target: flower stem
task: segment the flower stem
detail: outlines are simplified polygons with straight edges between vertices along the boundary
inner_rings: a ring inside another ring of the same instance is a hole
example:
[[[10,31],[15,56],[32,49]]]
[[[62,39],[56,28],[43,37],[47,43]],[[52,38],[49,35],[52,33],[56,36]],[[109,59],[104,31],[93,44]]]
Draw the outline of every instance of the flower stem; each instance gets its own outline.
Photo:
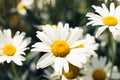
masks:
[[[18,77],[16,69],[14,63],[12,61],[12,69],[15,76],[14,80],[18,80]]]
[[[111,58],[112,62],[111,70],[110,75],[110,76],[109,80],[111,79],[113,71],[113,68],[115,60],[115,52],[116,54],[115,47],[116,47],[115,44],[113,37],[111,32],[109,32],[109,58]]]
[[[62,80],[62,75],[60,75],[60,80]]]

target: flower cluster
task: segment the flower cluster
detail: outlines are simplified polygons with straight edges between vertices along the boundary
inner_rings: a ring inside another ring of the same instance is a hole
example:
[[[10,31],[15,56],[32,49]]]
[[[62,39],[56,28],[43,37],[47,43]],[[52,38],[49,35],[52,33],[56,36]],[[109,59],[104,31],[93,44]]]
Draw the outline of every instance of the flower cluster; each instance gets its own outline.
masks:
[[[0,28],[0,62],[2,66],[6,65],[7,63],[7,67],[12,64],[11,69],[9,67],[7,73],[10,78],[10,79],[19,80],[28,80],[32,77],[29,73],[33,71],[34,72],[36,72],[40,70],[44,72],[46,77],[51,80],[118,80],[120,79],[120,75],[118,63],[115,62],[119,59],[118,58],[119,54],[116,54],[119,52],[118,48],[120,40],[120,6],[115,4],[116,3],[108,1],[104,1],[107,3],[102,3],[102,6],[98,6],[92,5],[92,8],[96,11],[94,12],[90,12],[86,13],[86,17],[88,18],[88,22],[84,25],[89,26],[93,26],[97,27],[95,34],[95,36],[88,31],[83,28],[81,27],[83,26],[75,27],[76,26],[70,27],[70,23],[66,23],[58,22],[58,24],[53,25],[49,24],[45,25],[37,25],[42,22],[38,22],[39,18],[36,19],[36,15],[31,15],[32,11],[31,10],[36,7],[42,11],[49,9],[45,7],[49,6],[50,6],[51,3],[52,8],[50,8],[51,12],[55,10],[51,9],[56,7],[57,1],[53,0],[20,0],[16,6],[15,10],[20,14],[20,16],[24,17],[24,19],[29,18],[25,23],[31,23],[28,25],[31,27],[26,27],[24,32],[19,32],[22,31],[22,26],[20,31],[13,31],[18,28],[10,29],[8,29]],[[27,67],[28,70],[23,69],[23,74],[21,75],[17,74],[17,72],[15,68],[20,67],[20,66]],[[15,25],[19,23],[20,22],[14,15]],[[1,19],[4,19],[0,17],[0,26],[2,26],[5,22]],[[46,19],[44,18],[43,20],[49,20],[50,17],[47,16]],[[12,68],[13,72],[15,76],[11,75],[13,73],[10,73]],[[28,31],[33,31],[36,33],[32,33]],[[40,75],[40,76],[42,80],[43,75]],[[2,3],[2,0],[0,2],[0,7]],[[13,19],[11,17],[8,21]],[[31,76],[30,78],[27,78],[27,76]],[[36,3],[36,6],[32,4]],[[5,13],[1,15],[4,15],[8,13]],[[23,61],[27,61],[24,64]],[[71,18],[70,15],[67,17]],[[10,21],[13,22],[10,24],[14,23],[14,21]],[[31,20],[33,19],[31,18],[35,19],[37,20]],[[105,54],[100,54],[102,53],[107,53]],[[44,10],[43,7],[44,7],[46,8]],[[21,21],[21,23],[24,23],[24,22]],[[3,23],[2,25],[1,25],[2,21]],[[2,79],[0,76],[0,80]],[[34,79],[38,79],[40,78],[36,78]],[[36,25],[32,25],[35,24],[36,22]],[[20,76],[21,78],[17,77]],[[45,80],[44,77],[43,80]],[[38,9],[34,10],[35,11]],[[27,35],[25,34],[28,33]],[[16,65],[13,64],[15,63]],[[23,65],[26,64],[25,66]]]

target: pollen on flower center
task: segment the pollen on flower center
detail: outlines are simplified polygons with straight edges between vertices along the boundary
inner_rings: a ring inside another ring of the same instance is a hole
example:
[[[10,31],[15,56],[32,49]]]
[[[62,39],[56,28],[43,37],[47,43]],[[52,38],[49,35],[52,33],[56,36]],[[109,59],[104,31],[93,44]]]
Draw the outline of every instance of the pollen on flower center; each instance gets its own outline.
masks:
[[[16,50],[16,48],[12,45],[6,45],[5,47],[4,45],[3,52],[4,54],[8,56],[13,56],[15,54]]]
[[[106,78],[106,74],[104,70],[100,69],[96,69],[93,73],[92,76],[94,80],[105,80]]]
[[[71,64],[69,64],[69,72],[64,72],[66,71],[63,72],[64,76],[68,79],[72,79],[76,78],[79,74],[79,68]]]
[[[108,16],[103,19],[103,23],[108,26],[114,26],[118,24],[118,22],[117,18],[116,18],[113,16]]]
[[[66,41],[60,40],[58,40],[54,42],[51,46],[52,53],[57,57],[65,57],[68,53],[69,55],[70,48],[68,44],[69,43],[64,42]]]

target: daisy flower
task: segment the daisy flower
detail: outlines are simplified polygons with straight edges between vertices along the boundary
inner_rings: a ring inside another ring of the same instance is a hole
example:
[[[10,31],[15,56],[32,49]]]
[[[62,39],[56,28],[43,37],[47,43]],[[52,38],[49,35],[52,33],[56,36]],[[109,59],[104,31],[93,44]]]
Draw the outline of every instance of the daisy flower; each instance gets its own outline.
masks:
[[[96,26],[99,25],[100,26],[96,32],[96,35],[95,36],[97,37],[101,34],[107,29],[111,32],[114,38],[114,39],[119,41],[120,39],[119,40],[120,34],[120,14],[119,16],[120,12],[120,6],[117,6],[116,9],[114,3],[111,3],[110,5],[110,9],[109,11],[107,7],[103,2],[102,7],[97,6],[93,5],[92,7],[94,8],[96,13],[94,13],[88,12],[86,16],[88,17],[88,20],[91,20],[86,24],[88,25],[92,24],[92,26]]]
[[[22,15],[26,15],[27,11],[26,9],[32,9],[34,1],[35,0],[22,0],[18,3],[17,8],[17,12]]]
[[[38,31],[37,33],[37,37],[43,42],[39,42],[35,43],[32,47],[34,48],[30,51],[33,51],[48,52],[40,58],[37,63],[37,69],[40,68],[44,68],[51,65],[54,65],[54,69],[56,73],[57,71],[60,75],[62,74],[62,70],[66,70],[64,71],[67,72],[69,71],[69,63],[80,68],[84,65],[83,64],[87,63],[88,59],[88,55],[91,55],[91,52],[90,54],[86,53],[87,54],[82,53],[81,47],[85,47],[82,45],[81,46],[81,41],[79,40],[79,36],[82,34],[83,30],[77,27],[71,30],[70,31],[69,24],[66,23],[63,27],[63,25],[60,21],[58,24],[58,26],[52,26],[52,27],[49,25],[45,25],[47,26],[43,27],[43,31],[42,32]]]
[[[2,63],[6,61],[8,63],[10,63],[12,61],[16,64],[20,66],[22,65],[22,61],[24,61],[27,59],[21,55],[25,55],[25,52],[24,51],[28,49],[27,46],[30,42],[32,40],[29,38],[24,39],[25,35],[25,34],[23,31],[20,35],[20,33],[18,30],[16,33],[14,36],[15,37],[11,37],[14,35],[10,34],[12,33],[10,29],[6,29],[8,30],[3,30],[3,33],[0,29],[0,38],[1,36],[0,41],[0,63]]]
[[[86,80],[108,80],[110,76],[112,62],[108,61],[110,62],[106,63],[106,59],[107,61],[106,57],[102,57],[98,58],[97,57],[93,57],[91,60],[91,64],[89,65],[88,66],[88,70],[82,71],[82,72],[86,75],[82,77]],[[117,79],[115,78],[119,79],[120,77],[118,70],[116,67],[117,66],[114,66],[112,75],[112,79]]]

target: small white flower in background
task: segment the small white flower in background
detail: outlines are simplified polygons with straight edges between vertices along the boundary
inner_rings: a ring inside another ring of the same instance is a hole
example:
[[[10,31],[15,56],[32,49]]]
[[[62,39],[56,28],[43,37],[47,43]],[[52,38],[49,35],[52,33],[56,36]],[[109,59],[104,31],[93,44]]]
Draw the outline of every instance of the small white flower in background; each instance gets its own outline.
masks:
[[[79,47],[81,48],[81,52],[89,53],[88,54],[90,57],[90,54],[96,57],[97,57],[97,55],[95,51],[96,50],[98,49],[99,44],[95,42],[95,37],[90,35],[91,34],[86,34],[83,38],[83,34],[80,39],[81,39],[80,44],[80,45],[76,47],[80,48]]]
[[[17,12],[22,15],[26,15],[27,11],[25,10],[27,9],[31,10],[33,7],[34,0],[22,0],[18,3],[17,8]]]
[[[56,4],[56,1],[54,0],[38,0],[37,3],[38,8],[41,9],[49,5],[51,5],[53,8]]]
[[[120,35],[120,14],[119,16],[120,12],[120,6],[117,6],[116,9],[114,3],[112,3],[110,4],[110,8],[109,9],[111,10],[108,10],[108,9],[104,3],[103,2],[102,7],[96,6],[95,5],[91,6],[95,9],[95,11],[97,14],[89,12],[88,12],[86,16],[88,17],[88,20],[91,20],[86,24],[88,25],[92,24],[92,26],[100,26],[97,31],[95,35],[97,37],[103,33],[103,31],[105,31],[107,29],[111,32],[115,40],[120,41],[120,37],[119,39]]]
[[[82,70],[83,74],[86,74],[82,77],[86,80],[108,80],[110,76],[112,62],[108,61],[110,62],[106,63],[107,59],[106,57],[102,57],[98,58],[97,57],[93,57],[91,60],[91,64],[89,66],[88,64],[88,69],[87,69],[83,71]],[[117,68],[115,67],[117,66],[114,66],[112,75],[112,79],[120,79],[120,74],[119,76],[120,73],[119,73]]]
[[[32,47],[34,48],[30,51],[33,51],[48,52],[40,58],[37,63],[37,67],[38,69],[40,68],[44,68],[51,65],[54,65],[54,69],[56,73],[57,71],[61,76],[64,69],[66,73],[67,72],[69,71],[69,63],[80,68],[82,68],[84,63],[85,64],[86,64],[88,60],[91,55],[95,55],[94,48],[95,47],[91,47],[92,45],[93,44],[89,45],[90,44],[90,40],[87,42],[90,47],[88,48],[84,49],[84,45],[83,43],[87,41],[85,41],[79,40],[79,38],[81,35],[83,31],[83,30],[77,27],[71,30],[70,31],[69,24],[66,23],[63,27],[63,25],[60,21],[57,26],[55,26],[47,25],[43,27],[43,31],[40,32],[39,30],[37,33],[37,37],[43,42],[39,42],[35,43]],[[89,53],[88,51],[89,51],[91,52]],[[92,40],[94,39],[90,39]],[[93,42],[95,41],[91,41]],[[85,49],[89,49],[87,50]],[[94,50],[91,50],[92,49]],[[87,51],[84,51],[85,50]]]
[[[31,41],[31,38],[25,38],[25,34],[23,31],[20,35],[20,33],[18,30],[12,39],[12,35],[13,37],[11,30],[9,29],[5,30],[3,30],[3,33],[0,29],[0,38],[1,36],[0,41],[0,63],[2,63],[6,61],[8,63],[10,63],[12,61],[16,64],[20,66],[24,63],[21,62],[26,60],[26,58],[21,55],[25,55],[25,52],[24,51],[28,49],[27,47]]]

